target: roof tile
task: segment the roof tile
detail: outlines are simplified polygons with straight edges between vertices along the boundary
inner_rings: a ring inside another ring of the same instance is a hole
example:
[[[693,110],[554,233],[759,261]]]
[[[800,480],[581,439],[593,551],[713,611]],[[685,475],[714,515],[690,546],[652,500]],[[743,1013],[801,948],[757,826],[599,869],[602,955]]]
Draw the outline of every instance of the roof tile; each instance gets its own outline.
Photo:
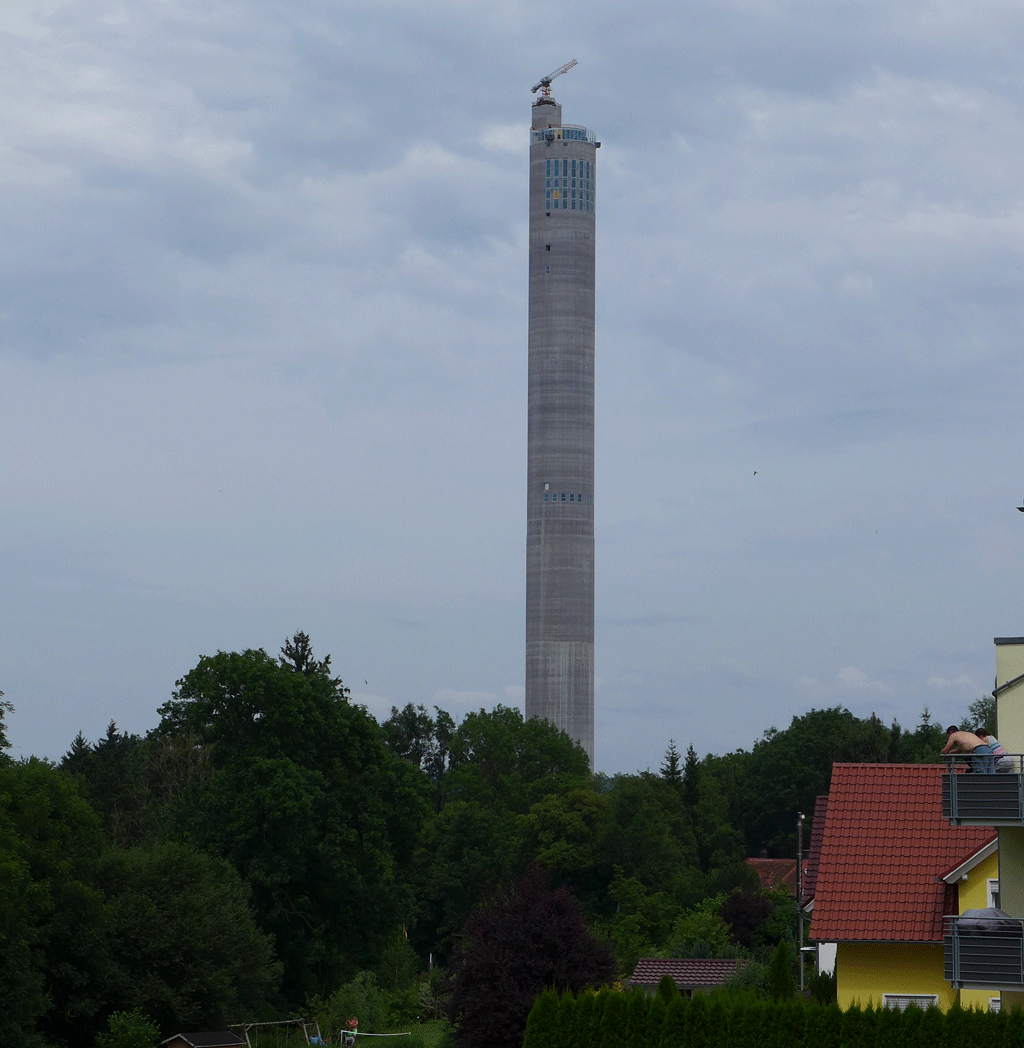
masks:
[[[945,891],[938,875],[966,858],[996,836],[991,828],[951,827],[941,814],[941,765],[857,764],[834,764],[826,811],[816,878],[811,937],[818,941],[890,941],[941,942]]]

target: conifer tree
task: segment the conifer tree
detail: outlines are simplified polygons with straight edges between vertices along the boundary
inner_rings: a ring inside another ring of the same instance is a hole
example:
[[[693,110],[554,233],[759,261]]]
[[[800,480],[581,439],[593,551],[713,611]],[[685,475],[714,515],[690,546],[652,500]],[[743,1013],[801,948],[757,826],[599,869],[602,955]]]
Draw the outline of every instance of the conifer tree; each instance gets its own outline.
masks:
[[[627,1010],[627,1001],[623,993],[609,990],[602,1018],[600,1039],[594,1042],[601,1048],[620,1048],[625,1041],[627,1036],[626,1014]]]
[[[680,755],[675,743],[674,739],[670,739],[669,745],[666,751],[664,759],[659,770],[663,778],[674,786],[681,787],[683,781]]]
[[[627,1034],[625,1042],[627,1048],[647,1048],[648,1040],[648,1016],[650,1001],[645,993],[640,988],[634,988],[628,998],[627,1010],[626,1014]]]
[[[706,996],[701,993],[695,993],[690,1003],[687,1027],[686,1048],[707,1048],[708,1042],[708,1004]]]
[[[523,1048],[554,1048],[552,1041],[552,1031],[558,1011],[558,997],[553,988],[549,987],[538,996],[527,1020],[524,1037]]]
[[[664,1000],[667,1006],[677,994],[677,989],[674,980],[670,975],[666,974],[659,981],[656,991],[656,995]]]
[[[728,1014],[726,1005],[721,992],[712,994],[708,1002],[707,1015],[707,1042],[708,1048],[727,1048],[728,1042]]]
[[[589,1039],[582,1048],[592,1048],[599,1043],[602,1034],[605,1011],[612,991],[605,987],[594,995],[594,1002],[589,1025]]]
[[[658,1048],[667,1012],[666,998],[660,993],[656,993],[650,1003],[647,1018],[647,1048]]]
[[[661,1048],[684,1048],[685,1044],[690,1001],[677,992],[668,1006],[661,1033],[660,1044]]]
[[[574,1019],[572,1048],[592,1048],[593,1043],[591,1039],[591,1022],[593,1014],[595,1001],[595,994],[585,989],[577,1000]]]
[[[571,1048],[574,1044],[574,1030],[577,1002],[571,991],[567,990],[560,999],[553,1029],[553,1045],[557,1048]]]
[[[927,1045],[932,1046],[941,1045],[944,1029],[944,1017],[942,1012],[934,1005],[925,1010],[918,1028],[916,1045],[911,1045],[908,1040],[907,1048],[923,1048]],[[1024,1043],[1019,1041],[1009,1043]]]
[[[773,1001],[779,1002],[793,999],[796,991],[796,984],[793,974],[789,946],[784,940],[779,942],[772,956],[768,971],[768,986],[770,995]]]

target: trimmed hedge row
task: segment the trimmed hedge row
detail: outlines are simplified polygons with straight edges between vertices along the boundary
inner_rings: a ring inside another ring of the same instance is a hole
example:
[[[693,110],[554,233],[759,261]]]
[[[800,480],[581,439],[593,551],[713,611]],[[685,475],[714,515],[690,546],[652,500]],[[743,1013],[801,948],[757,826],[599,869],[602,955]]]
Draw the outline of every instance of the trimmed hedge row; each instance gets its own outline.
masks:
[[[639,990],[621,992],[605,988],[597,992],[558,996],[552,988],[538,997],[528,1019],[523,1048],[954,1048],[990,1044],[1005,1048],[1024,1048],[1024,1012],[992,1013],[955,1008],[944,1014],[936,1008],[899,1010],[855,1006],[843,1012],[836,1004],[824,1006],[800,1002],[771,1003],[749,995],[721,992],[687,998],[676,993],[667,1002],[661,994],[651,997]]]

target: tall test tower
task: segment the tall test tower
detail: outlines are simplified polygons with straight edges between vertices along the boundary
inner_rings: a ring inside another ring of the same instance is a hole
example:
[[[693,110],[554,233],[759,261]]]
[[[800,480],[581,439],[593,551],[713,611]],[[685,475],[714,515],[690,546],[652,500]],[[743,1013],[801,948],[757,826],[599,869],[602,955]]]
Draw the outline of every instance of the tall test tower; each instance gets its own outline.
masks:
[[[551,96],[551,81],[577,64],[575,59],[535,84],[530,137],[528,459],[525,716],[543,718],[555,724],[582,745],[594,765],[594,431],[596,150],[600,144],[586,127],[563,124],[561,107]]]

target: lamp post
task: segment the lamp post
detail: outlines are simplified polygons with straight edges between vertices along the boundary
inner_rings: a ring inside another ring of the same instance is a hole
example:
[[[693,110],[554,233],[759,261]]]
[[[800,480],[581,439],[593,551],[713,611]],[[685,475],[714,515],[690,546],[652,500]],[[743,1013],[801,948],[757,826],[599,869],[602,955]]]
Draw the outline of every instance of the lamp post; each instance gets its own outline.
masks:
[[[802,829],[805,815],[801,812],[797,812],[797,898],[798,920],[798,949],[799,987],[801,994],[804,990],[803,915],[802,901],[803,897],[802,848]]]

